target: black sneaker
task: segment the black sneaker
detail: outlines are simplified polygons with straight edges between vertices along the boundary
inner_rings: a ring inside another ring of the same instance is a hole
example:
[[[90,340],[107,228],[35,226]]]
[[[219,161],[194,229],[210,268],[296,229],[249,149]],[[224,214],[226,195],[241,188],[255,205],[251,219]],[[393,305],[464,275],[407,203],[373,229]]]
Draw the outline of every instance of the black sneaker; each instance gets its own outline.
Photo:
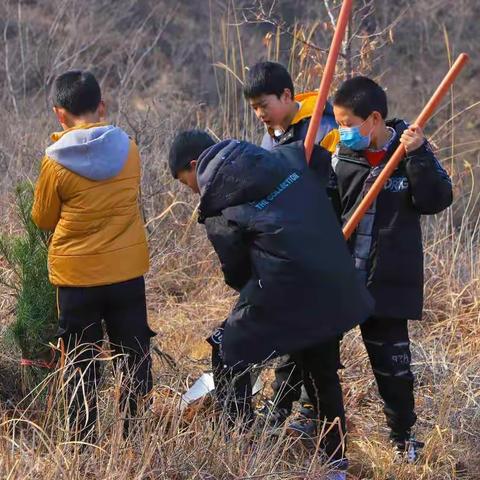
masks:
[[[343,459],[332,462],[330,465],[331,468],[327,474],[325,480],[347,480],[347,472],[349,464],[347,459],[343,457]]]
[[[412,434],[408,439],[400,440],[392,440],[396,454],[403,460],[410,464],[413,464],[417,462],[419,458],[421,449],[425,446],[424,442],[417,441]]]
[[[287,430],[289,434],[299,437],[306,440],[312,440],[316,437],[317,433],[317,424],[316,420],[303,418],[299,418],[293,421],[288,425]]]
[[[282,429],[286,422],[290,414],[289,409],[276,407],[273,403],[269,401],[257,412],[257,416],[259,420],[259,425],[261,430],[266,431],[271,434],[277,434]]]
[[[302,405],[299,412],[301,416],[302,416],[308,419],[314,419],[315,417],[315,411],[313,405],[308,403],[302,403]]]
[[[347,457],[342,459],[336,460],[329,463],[326,466],[328,470],[322,478],[322,480],[347,480],[347,472],[349,464]],[[319,452],[318,458],[324,466],[326,460],[324,454]],[[309,464],[306,464],[308,469]]]
[[[289,434],[305,439],[314,439],[317,434],[317,420],[313,406],[307,404],[303,404],[298,414],[292,422],[290,422],[287,429]]]

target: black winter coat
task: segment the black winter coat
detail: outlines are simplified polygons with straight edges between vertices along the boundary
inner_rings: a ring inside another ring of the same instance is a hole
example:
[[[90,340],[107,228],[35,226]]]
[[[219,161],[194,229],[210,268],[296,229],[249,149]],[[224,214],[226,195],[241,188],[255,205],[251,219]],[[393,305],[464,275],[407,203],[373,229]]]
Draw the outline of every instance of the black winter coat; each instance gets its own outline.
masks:
[[[381,192],[376,201],[362,221],[349,242],[357,269],[364,273],[364,280],[375,301],[375,315],[383,317],[421,319],[423,304],[423,251],[420,215],[438,213],[452,204],[452,186],[449,176],[436,159],[429,145],[425,143],[422,147],[411,153],[402,161]],[[332,160],[334,174],[329,190],[337,189],[338,199],[335,203],[340,205],[340,212],[343,224],[348,220],[373,182],[379,175],[388,159],[399,144],[399,138],[408,125],[403,120],[394,120],[386,123],[396,131],[396,138],[389,148],[383,164],[372,168],[361,152],[352,151],[340,145]]]
[[[338,222],[318,175],[307,168],[302,143],[279,146],[270,152],[249,143],[230,140],[219,143],[205,151],[198,160],[197,177],[201,193],[200,210],[200,221],[204,223],[209,237],[221,261],[226,283],[240,292],[239,300],[225,323],[222,344],[223,358],[226,364],[257,363],[270,358],[306,348],[339,335],[364,321],[372,312],[372,300],[365,287],[357,278],[351,256],[343,239]]]

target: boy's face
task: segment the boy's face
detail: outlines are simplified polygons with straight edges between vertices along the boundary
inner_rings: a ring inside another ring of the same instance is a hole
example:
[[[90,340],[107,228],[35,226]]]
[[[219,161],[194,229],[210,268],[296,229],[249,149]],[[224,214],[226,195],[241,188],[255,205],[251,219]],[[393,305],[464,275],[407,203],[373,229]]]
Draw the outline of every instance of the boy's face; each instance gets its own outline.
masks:
[[[196,167],[197,161],[193,159],[190,163],[190,168],[184,169],[178,172],[177,175],[178,180],[183,184],[187,186],[195,193],[199,194],[200,192],[198,185],[196,173]]]
[[[290,116],[292,111],[292,107],[295,103],[292,97],[290,89],[285,89],[283,93],[278,97],[274,94],[263,94],[257,97],[248,100],[250,105],[254,111],[257,118],[265,124],[269,128],[274,128],[272,129],[283,127],[286,118]]]
[[[358,127],[360,134],[364,137],[370,137],[370,144],[378,137],[378,133],[384,128],[384,121],[380,113],[374,110],[366,119],[355,115],[351,109],[345,107],[334,105],[333,107],[335,119],[340,128],[349,128]]]

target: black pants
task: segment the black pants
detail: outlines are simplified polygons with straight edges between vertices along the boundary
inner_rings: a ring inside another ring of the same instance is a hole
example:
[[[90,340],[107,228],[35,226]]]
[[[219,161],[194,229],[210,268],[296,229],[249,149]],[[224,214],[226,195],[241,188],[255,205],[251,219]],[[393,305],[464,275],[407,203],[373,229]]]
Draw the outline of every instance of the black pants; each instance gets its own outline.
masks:
[[[211,361],[215,387],[215,396],[218,404],[223,410],[227,418],[229,425],[234,425],[237,419],[242,417],[246,427],[249,427],[253,420],[252,395],[251,367],[243,366],[238,368],[225,366],[222,359],[221,348],[223,330],[220,326],[208,340],[212,347]]]
[[[275,377],[272,384],[273,396],[276,408],[281,408],[290,414],[292,410],[294,402],[299,401],[303,404],[307,404],[313,406],[313,402],[308,394],[308,390],[311,390],[312,386],[306,388],[301,368],[296,366],[294,355],[284,355],[281,359],[274,371]],[[307,383],[311,382],[308,377],[306,380]]]
[[[96,400],[96,390],[101,374],[101,363],[98,359],[101,345],[104,336],[102,324],[103,319],[114,354],[122,354],[113,362],[124,371],[124,383],[121,394],[121,410],[132,416],[136,415],[139,398],[148,393],[152,387],[150,344],[150,338],[155,335],[148,326],[147,319],[144,278],[140,277],[129,281],[105,286],[84,288],[62,287],[58,288],[59,332],[70,355],[75,375],[69,383],[68,390],[74,397],[69,414],[72,428],[78,438],[95,437],[94,430],[97,415]],[[128,422],[125,422],[125,434],[128,429]]]
[[[292,371],[300,373],[300,385],[303,383],[314,408],[316,420],[329,423],[339,422],[339,425],[332,427],[323,439],[323,447],[328,457],[337,460],[343,458],[344,453],[345,414],[341,387],[337,371],[340,366],[339,349],[339,338],[331,341],[320,343],[314,347],[297,352],[289,356],[293,363]],[[212,346],[212,363],[217,399],[227,413],[231,422],[240,415],[244,416],[247,424],[253,419],[251,399],[252,395],[252,386],[250,370],[243,367],[243,369],[227,368],[223,365],[220,348],[222,334],[210,337],[209,341]],[[284,387],[290,393],[288,376],[287,381],[277,390],[281,399]]]
[[[384,411],[388,425],[391,431],[390,437],[394,440],[402,441],[409,438],[411,428],[415,423],[417,418],[414,409],[414,379],[411,369],[411,356],[408,329],[408,321],[404,319],[398,319],[371,317],[361,327],[361,332],[369,357],[380,395],[384,403]],[[301,370],[295,367],[293,356],[288,356],[275,371],[275,380],[273,384],[274,396],[277,407],[284,408],[291,412],[293,402],[300,399],[303,379]],[[311,399],[303,399],[312,403]],[[312,388],[306,388],[307,392]]]
[[[394,440],[403,441],[409,438],[411,428],[415,423],[417,418],[414,409],[414,379],[411,369],[411,356],[408,329],[408,321],[404,319],[370,317],[361,327],[361,331],[381,398],[384,403],[384,412],[386,416],[387,424],[391,430],[390,436]]]
[[[293,403],[300,400],[311,403],[305,388],[303,386],[303,378],[301,369],[296,367],[294,359],[291,355],[284,355],[281,359],[274,372],[275,378],[272,384],[273,396],[276,408],[280,408],[286,410],[290,414],[292,410]]]
[[[346,431],[345,414],[342,391],[337,371],[340,367],[339,338],[320,343],[310,348],[291,354],[290,358],[294,361],[295,367],[293,371],[297,370],[301,372],[302,380],[315,413],[315,419],[321,423],[327,422],[326,432],[333,422],[338,422],[328,432],[323,439],[323,447],[328,457],[334,460],[338,460],[344,457],[345,449],[344,435]]]

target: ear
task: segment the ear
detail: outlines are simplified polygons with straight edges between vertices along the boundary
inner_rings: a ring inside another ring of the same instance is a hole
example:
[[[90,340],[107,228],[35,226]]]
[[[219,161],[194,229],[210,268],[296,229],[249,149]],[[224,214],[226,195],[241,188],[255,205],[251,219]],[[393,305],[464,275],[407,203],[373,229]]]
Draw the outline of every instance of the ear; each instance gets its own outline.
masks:
[[[377,125],[378,123],[383,121],[383,118],[379,111],[373,111],[372,114],[371,114],[374,121],[374,124]]]
[[[197,162],[198,164],[197,160],[191,160],[190,163],[190,169],[194,171],[196,170]]]
[[[281,100],[286,103],[294,100],[292,94],[291,90],[289,88],[285,88],[281,95]]]
[[[100,121],[104,122],[106,115],[106,105],[104,101],[102,100],[101,100],[97,109],[97,111]]]
[[[68,115],[65,109],[64,109],[60,107],[53,107],[53,110],[56,116],[59,123],[63,126],[67,126],[68,124]]]

